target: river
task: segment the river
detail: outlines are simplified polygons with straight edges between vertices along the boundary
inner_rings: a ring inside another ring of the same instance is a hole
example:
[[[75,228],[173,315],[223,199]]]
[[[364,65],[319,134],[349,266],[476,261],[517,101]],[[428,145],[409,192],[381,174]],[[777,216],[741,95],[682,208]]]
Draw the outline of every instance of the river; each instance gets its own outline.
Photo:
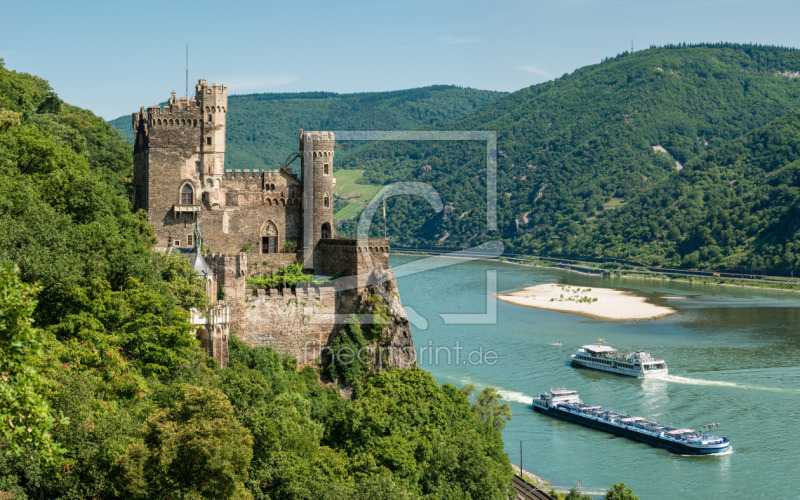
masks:
[[[523,467],[559,486],[576,486],[579,480],[585,490],[605,490],[615,482],[625,482],[642,499],[683,498],[746,498],[754,495],[772,498],[800,498],[800,476],[797,472],[800,455],[800,294],[795,293],[656,280],[586,276],[560,271],[496,262],[392,256],[389,261],[398,273],[398,285],[404,306],[409,310],[420,366],[432,373],[439,383],[496,387],[511,406],[513,417],[504,431],[505,449],[514,464],[519,464],[521,442]],[[718,456],[688,457],[534,413],[529,405],[531,397],[554,386],[577,390],[585,402],[698,430],[705,424],[720,423],[713,433],[729,437],[733,451]],[[629,291],[678,310],[675,314],[650,321],[610,322],[564,313],[523,307],[487,299],[487,290],[501,292],[552,282],[587,287],[597,286]],[[611,344],[645,350],[667,362],[670,374],[665,380],[635,379],[570,367],[566,362],[576,347],[594,342],[601,337]]]

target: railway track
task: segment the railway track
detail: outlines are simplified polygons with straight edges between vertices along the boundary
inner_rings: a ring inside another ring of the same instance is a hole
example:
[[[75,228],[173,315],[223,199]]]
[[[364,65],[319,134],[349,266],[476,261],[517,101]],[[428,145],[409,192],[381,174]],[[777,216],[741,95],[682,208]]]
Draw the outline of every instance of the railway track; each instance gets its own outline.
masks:
[[[513,481],[513,485],[517,493],[516,499],[521,500],[523,499],[527,500],[553,500],[553,498],[540,489],[537,488],[524,480],[518,475],[514,473]]]

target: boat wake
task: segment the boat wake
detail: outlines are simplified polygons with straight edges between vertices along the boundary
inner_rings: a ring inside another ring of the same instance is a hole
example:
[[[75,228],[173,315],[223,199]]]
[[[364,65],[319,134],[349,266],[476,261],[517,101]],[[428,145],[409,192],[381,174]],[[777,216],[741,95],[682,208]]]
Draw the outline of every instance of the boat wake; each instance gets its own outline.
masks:
[[[667,374],[668,375],[653,375],[648,378],[676,383],[691,385],[708,386],[729,387],[742,389],[757,390],[780,392],[800,392],[800,390],[794,389],[761,386],[750,384],[743,384],[732,382],[685,377]]]
[[[725,456],[730,455],[733,453],[733,449],[734,448],[730,447],[724,451],[716,453],[711,453],[699,455],[691,455],[683,454],[680,456],[685,457],[692,457],[713,456]]]
[[[525,404],[531,405],[532,401],[532,397],[523,393],[514,391],[510,391],[498,389],[498,393],[500,394],[501,398],[507,401]]]
[[[734,382],[716,381],[717,380],[698,379],[666,374],[668,375],[653,375],[649,378],[671,382],[693,385],[712,386],[738,387],[745,388],[747,387]]]
[[[501,398],[505,401],[531,405],[533,397],[520,392],[507,390],[493,385],[497,391]],[[475,386],[476,390],[480,391],[488,385],[476,383],[467,377],[463,377],[460,379],[461,387],[471,384]]]

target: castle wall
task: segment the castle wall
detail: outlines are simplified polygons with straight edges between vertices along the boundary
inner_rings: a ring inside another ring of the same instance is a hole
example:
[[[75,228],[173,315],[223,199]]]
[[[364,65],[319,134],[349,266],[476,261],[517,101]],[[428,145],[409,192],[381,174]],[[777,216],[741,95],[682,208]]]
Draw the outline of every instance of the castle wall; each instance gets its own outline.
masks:
[[[251,346],[269,346],[280,352],[293,356],[301,363],[314,362],[324,355],[324,349],[338,332],[337,316],[345,317],[362,309],[369,301],[370,294],[381,293],[387,299],[393,319],[379,347],[384,354],[377,357],[375,369],[384,369],[389,366],[407,367],[415,363],[410,328],[397,292],[394,276],[388,265],[388,241],[383,239],[369,240],[369,244],[359,248],[356,240],[321,239],[319,249],[326,257],[321,269],[334,272],[343,271],[360,271],[357,279],[344,277],[321,285],[306,285],[278,290],[247,289],[246,277],[259,276],[294,262],[294,254],[247,255],[243,253],[228,255],[218,253],[206,254],[205,260],[214,272],[224,294],[224,304],[231,311],[228,320],[230,330]],[[219,352],[221,357],[227,356],[226,346],[214,344],[214,352]],[[366,254],[373,258],[373,268],[366,263]]]
[[[301,208],[300,185],[292,175],[278,171],[245,171],[226,172],[222,180],[226,193],[226,207],[212,210],[204,205],[199,213],[200,222],[203,231],[205,247],[215,252],[234,253],[242,251],[248,247],[253,254],[261,254],[261,237],[269,234],[277,236],[276,250],[279,254],[285,252],[286,242],[299,242],[301,232]]]
[[[280,352],[289,354],[297,358],[299,363],[309,363],[319,358],[324,347],[336,327],[334,320],[336,309],[336,294],[331,287],[299,287],[295,292],[285,289],[279,292],[277,289],[249,291],[245,298],[246,312],[242,328],[237,333],[244,341],[253,346],[269,346]]]
[[[330,276],[339,273],[345,276],[352,276],[357,275],[366,277],[374,270],[389,269],[388,258],[389,240],[381,238],[377,239],[370,239],[360,243],[357,239],[334,238],[336,239],[322,239],[316,244],[314,268],[317,274]]]

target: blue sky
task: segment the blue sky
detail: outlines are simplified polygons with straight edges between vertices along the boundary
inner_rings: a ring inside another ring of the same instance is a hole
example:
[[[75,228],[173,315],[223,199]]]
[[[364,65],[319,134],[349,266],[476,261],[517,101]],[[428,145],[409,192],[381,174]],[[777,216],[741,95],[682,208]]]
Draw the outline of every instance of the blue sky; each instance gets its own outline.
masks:
[[[45,77],[63,99],[110,119],[166,99],[172,89],[183,96],[185,85],[185,43],[190,45],[190,89],[199,77],[229,85],[230,93],[279,92],[318,90],[345,92],[391,90],[435,84],[452,84],[487,89],[512,91],[553,78],[629,49],[632,38],[635,50],[669,43],[726,41],[800,47],[800,33],[795,26],[800,14],[800,2],[779,0],[537,0],[318,1],[314,0],[274,2],[223,1],[155,2],[1,0],[0,56],[8,68]]]

